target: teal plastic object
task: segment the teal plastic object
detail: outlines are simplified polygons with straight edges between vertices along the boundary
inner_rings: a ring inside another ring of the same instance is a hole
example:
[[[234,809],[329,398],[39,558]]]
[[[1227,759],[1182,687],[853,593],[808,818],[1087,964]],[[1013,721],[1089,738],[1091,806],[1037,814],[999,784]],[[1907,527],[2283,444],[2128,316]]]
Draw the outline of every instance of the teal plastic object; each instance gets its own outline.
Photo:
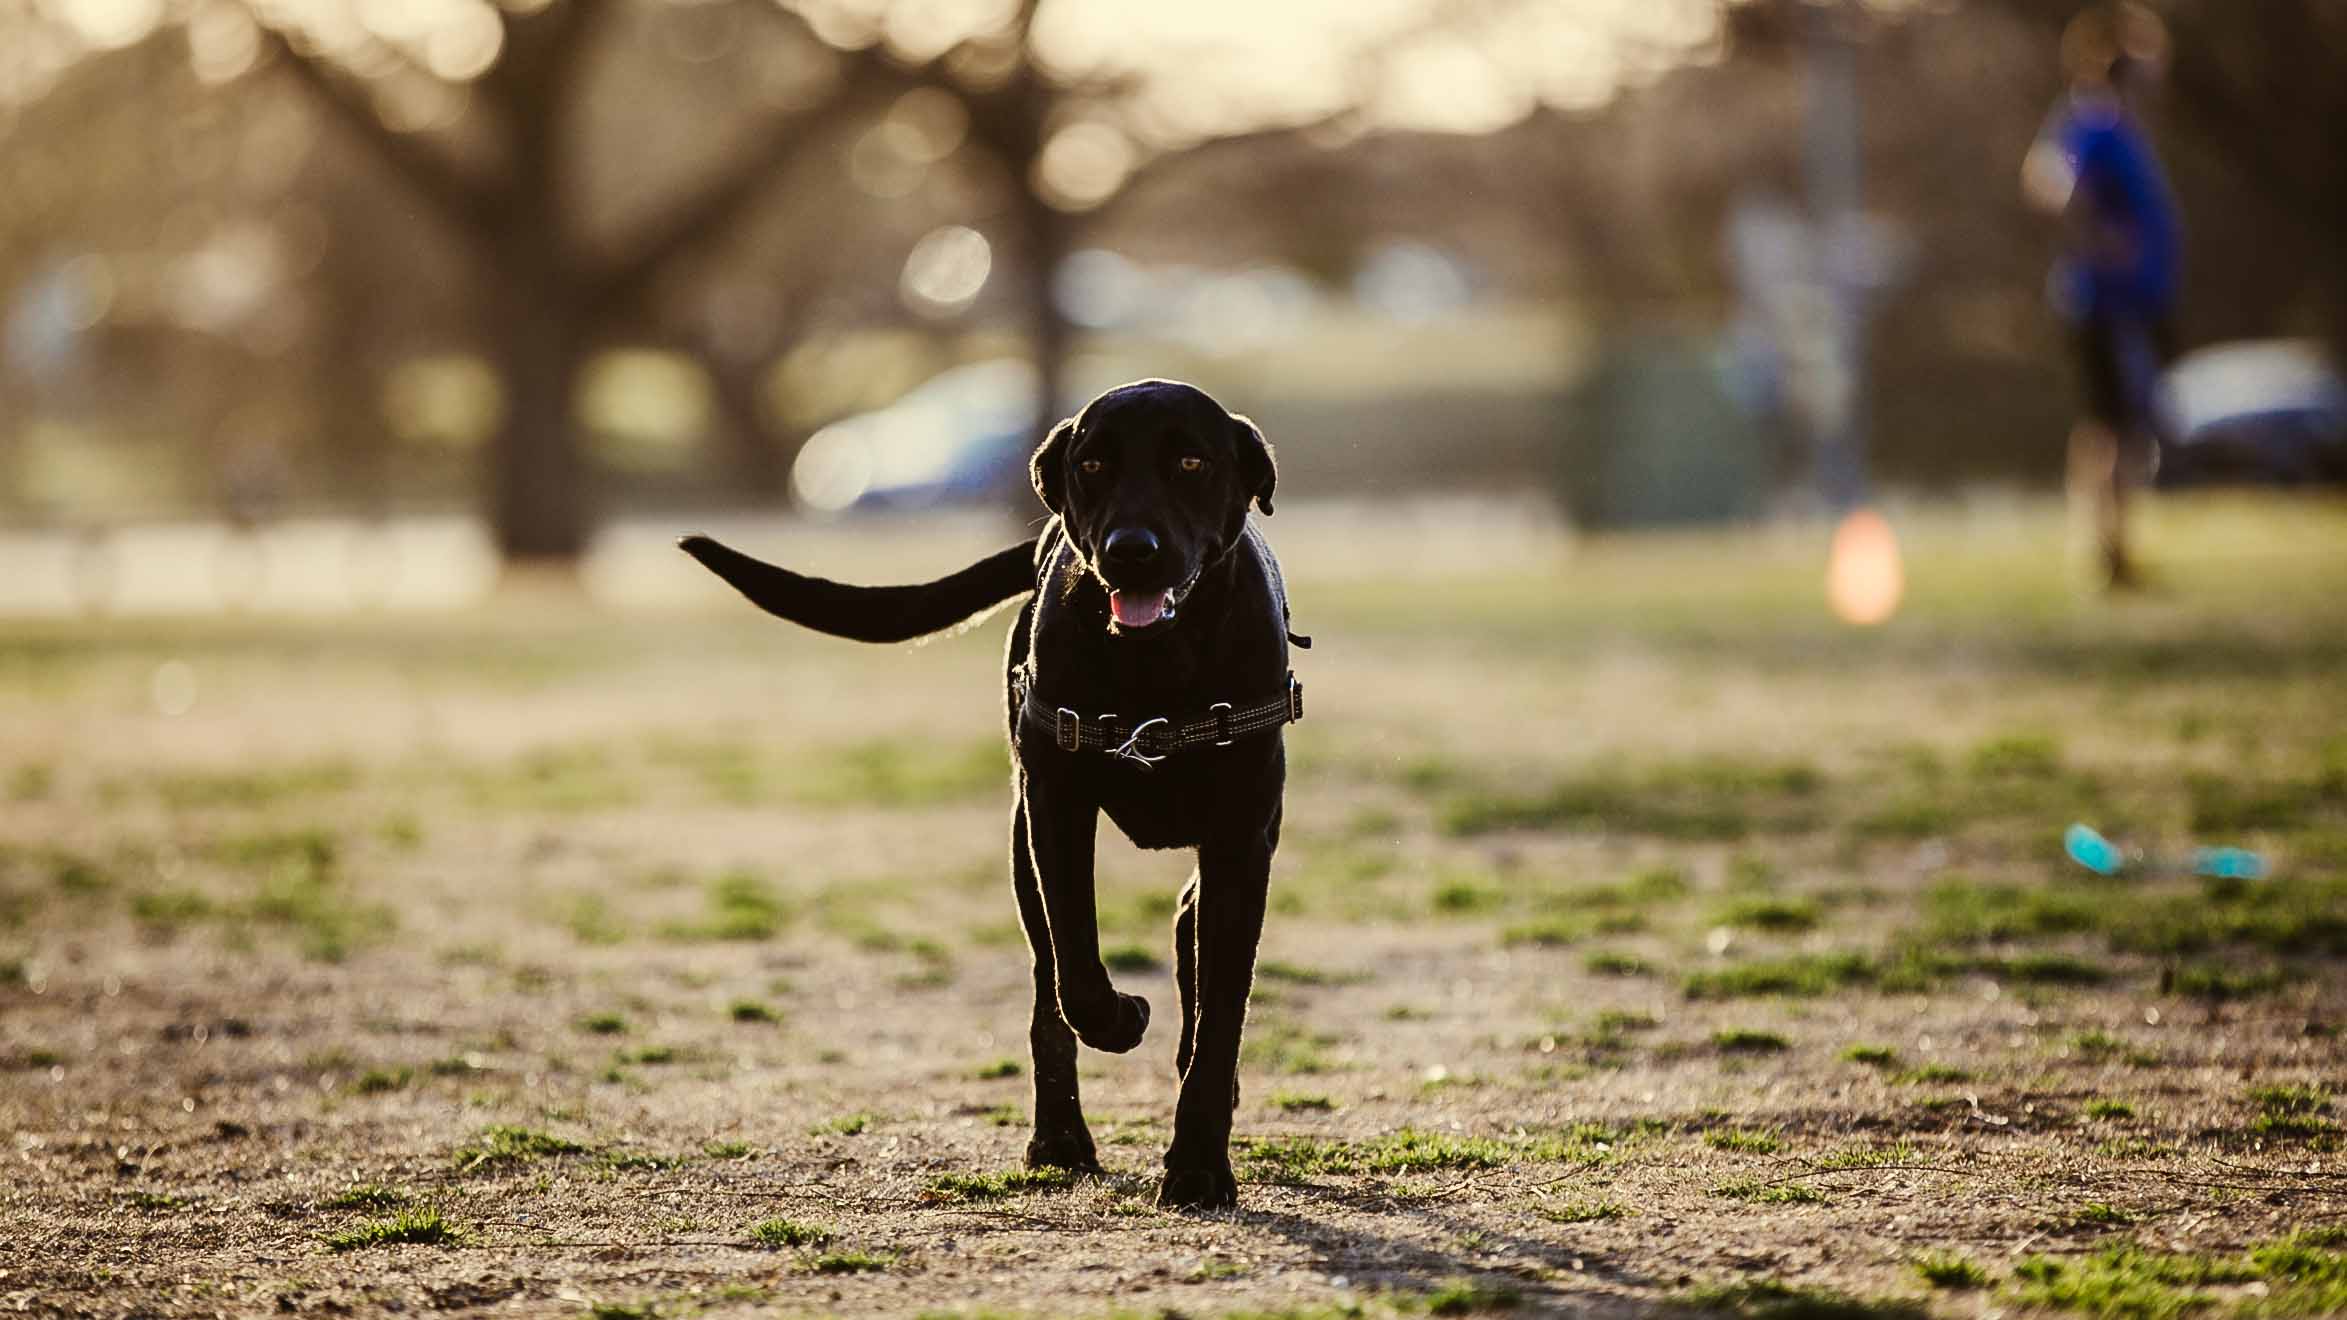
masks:
[[[2235,847],[2204,847],[2196,850],[2193,856],[2193,872],[2199,876],[2222,879],[2256,880],[2265,877],[2265,866],[2261,856],[2249,850]]]
[[[2064,834],[2064,847],[2068,856],[2083,867],[2105,876],[2116,876],[2125,869],[2126,861],[2123,851],[2095,830],[2082,823],[2073,823]]]

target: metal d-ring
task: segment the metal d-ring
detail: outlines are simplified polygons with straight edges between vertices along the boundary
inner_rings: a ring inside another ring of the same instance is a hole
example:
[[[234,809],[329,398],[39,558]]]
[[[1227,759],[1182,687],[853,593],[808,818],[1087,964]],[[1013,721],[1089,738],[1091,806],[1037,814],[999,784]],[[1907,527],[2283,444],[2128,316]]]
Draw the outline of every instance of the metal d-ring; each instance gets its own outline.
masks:
[[[1138,750],[1137,744],[1145,732],[1153,726],[1169,723],[1164,717],[1155,717],[1138,724],[1123,743],[1110,749],[1112,755],[1136,763],[1146,770],[1165,759],[1165,754],[1153,756]]]

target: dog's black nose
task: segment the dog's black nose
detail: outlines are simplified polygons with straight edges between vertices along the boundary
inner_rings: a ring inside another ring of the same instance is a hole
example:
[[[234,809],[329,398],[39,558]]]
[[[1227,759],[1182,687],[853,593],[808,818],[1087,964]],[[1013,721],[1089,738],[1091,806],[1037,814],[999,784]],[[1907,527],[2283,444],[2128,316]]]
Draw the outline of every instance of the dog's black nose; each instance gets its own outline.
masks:
[[[1127,566],[1143,566],[1154,559],[1160,548],[1158,540],[1150,531],[1136,528],[1124,528],[1110,532],[1104,544],[1105,558],[1114,563]]]

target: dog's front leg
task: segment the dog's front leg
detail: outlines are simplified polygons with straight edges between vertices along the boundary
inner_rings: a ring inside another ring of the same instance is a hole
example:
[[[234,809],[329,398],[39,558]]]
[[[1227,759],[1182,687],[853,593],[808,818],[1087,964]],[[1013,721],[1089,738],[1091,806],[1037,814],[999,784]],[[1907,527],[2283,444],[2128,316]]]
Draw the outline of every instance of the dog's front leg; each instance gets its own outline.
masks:
[[[1239,1050],[1256,955],[1264,919],[1272,851],[1269,838],[1211,841],[1200,848],[1193,913],[1196,966],[1196,1015],[1177,1106],[1173,1138],[1164,1158],[1166,1172],[1158,1198],[1162,1205],[1210,1208],[1234,1205],[1237,1193],[1229,1152]]]
[[[1146,999],[1116,992],[1100,955],[1094,880],[1097,801],[1076,786],[1050,774],[1031,774],[1026,781],[1025,806],[1031,857],[1047,918],[1061,1016],[1083,1044],[1105,1052],[1122,1053],[1138,1046],[1151,1017]]]
[[[1035,1103],[1033,1132],[1025,1155],[1029,1167],[1052,1166],[1090,1173],[1101,1172],[1094,1143],[1082,1113],[1077,1074],[1076,1038],[1060,1014],[1055,961],[1047,915],[1032,859],[1024,805],[1014,808],[1011,833],[1012,875],[1021,921],[1031,952],[1034,980],[1030,1038]]]

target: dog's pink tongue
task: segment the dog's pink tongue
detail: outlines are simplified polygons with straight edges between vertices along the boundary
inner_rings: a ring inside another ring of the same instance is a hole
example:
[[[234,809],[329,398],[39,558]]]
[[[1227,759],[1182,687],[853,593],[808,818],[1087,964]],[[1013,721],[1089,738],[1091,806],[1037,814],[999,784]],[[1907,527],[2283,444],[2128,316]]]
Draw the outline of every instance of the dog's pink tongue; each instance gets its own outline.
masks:
[[[1109,593],[1111,611],[1116,621],[1126,628],[1140,628],[1150,626],[1159,620],[1164,612],[1166,593],[1154,592],[1136,596],[1113,590]]]

